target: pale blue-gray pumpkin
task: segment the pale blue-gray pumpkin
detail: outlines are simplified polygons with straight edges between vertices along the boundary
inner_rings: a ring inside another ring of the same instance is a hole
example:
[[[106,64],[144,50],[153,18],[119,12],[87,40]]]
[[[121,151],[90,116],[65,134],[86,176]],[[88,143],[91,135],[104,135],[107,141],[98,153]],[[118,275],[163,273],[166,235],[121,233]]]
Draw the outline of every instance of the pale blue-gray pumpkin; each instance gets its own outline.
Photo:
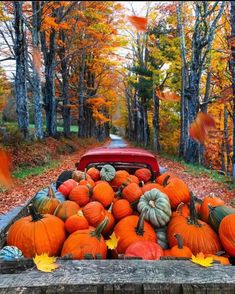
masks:
[[[157,237],[157,243],[164,249],[168,249],[169,247],[167,236],[167,226],[165,226],[161,228],[155,228],[155,230]]]
[[[109,164],[107,164],[103,166],[100,171],[101,180],[108,181],[110,181],[114,179],[116,172],[115,168],[111,165]]]
[[[139,212],[145,211],[145,220],[149,221],[154,227],[159,228],[163,227],[164,226],[169,222],[171,215],[171,208],[170,204],[169,199],[166,195],[159,190],[155,188],[151,190],[144,193],[140,198],[137,208]]]
[[[14,246],[7,246],[3,247],[0,251],[0,259],[2,259],[6,261],[10,261],[12,260],[24,258],[24,256],[22,252],[18,247]]]

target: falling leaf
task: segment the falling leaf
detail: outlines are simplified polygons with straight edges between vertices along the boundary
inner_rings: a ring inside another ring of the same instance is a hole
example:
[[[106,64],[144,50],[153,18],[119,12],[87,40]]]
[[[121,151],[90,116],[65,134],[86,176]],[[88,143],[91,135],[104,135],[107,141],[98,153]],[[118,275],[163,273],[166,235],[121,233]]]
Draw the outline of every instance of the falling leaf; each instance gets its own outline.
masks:
[[[109,240],[106,240],[106,244],[108,247],[108,248],[112,250],[117,248],[118,242],[120,238],[116,236],[115,232],[113,232],[112,235],[111,235]]]
[[[12,184],[12,179],[10,171],[11,159],[9,155],[6,151],[0,149],[0,163],[1,161],[0,170],[0,184],[4,185],[6,188],[10,188],[10,187]]]
[[[41,55],[40,51],[38,47],[34,46],[33,49],[33,63],[36,70],[38,74],[39,75],[40,75],[41,65]]]
[[[54,263],[56,262],[56,257],[49,257],[47,253],[45,253],[41,255],[36,255],[34,259],[33,257],[33,260],[36,265],[38,270],[45,272],[51,272],[55,270],[55,269],[59,267],[58,264]]]
[[[207,113],[202,112],[198,112],[196,119],[196,122],[201,126],[208,128],[214,128],[215,126],[215,121],[213,117]]]
[[[139,31],[145,32],[147,29],[147,18],[134,16],[129,16],[128,18],[132,25]]]
[[[211,257],[205,257],[203,253],[201,252],[196,255],[197,256],[192,255],[192,259],[191,260],[192,262],[200,265],[204,267],[208,267],[213,266],[213,258]]]
[[[179,96],[176,94],[172,92],[162,92],[158,90],[157,89],[156,93],[159,98],[160,99],[164,101],[169,101],[176,102],[180,101],[180,96]]]

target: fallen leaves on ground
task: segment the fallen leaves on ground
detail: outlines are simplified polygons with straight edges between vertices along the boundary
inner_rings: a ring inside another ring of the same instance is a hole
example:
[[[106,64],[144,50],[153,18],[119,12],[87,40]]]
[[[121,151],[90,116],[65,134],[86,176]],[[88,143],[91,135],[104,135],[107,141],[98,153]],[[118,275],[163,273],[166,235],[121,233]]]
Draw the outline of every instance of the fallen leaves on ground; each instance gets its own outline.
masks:
[[[196,264],[200,265],[204,267],[209,267],[213,266],[213,258],[211,257],[205,257],[203,253],[201,252],[196,255],[197,256],[192,255],[192,257],[191,261]]]
[[[58,268],[60,266],[54,262],[56,262],[56,257],[49,257],[47,253],[45,253],[41,255],[36,255],[33,259],[34,262],[37,267],[38,270],[45,272],[51,272]]]

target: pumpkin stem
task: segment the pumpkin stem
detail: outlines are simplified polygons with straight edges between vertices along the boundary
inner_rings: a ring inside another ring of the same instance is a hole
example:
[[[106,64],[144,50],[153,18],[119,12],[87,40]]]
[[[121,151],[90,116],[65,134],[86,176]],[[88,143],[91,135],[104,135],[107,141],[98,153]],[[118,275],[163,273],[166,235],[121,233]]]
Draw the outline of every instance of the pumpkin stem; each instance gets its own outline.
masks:
[[[39,213],[37,212],[33,204],[30,204],[28,208],[30,214],[32,218],[32,221],[35,222],[40,220],[44,217]]]
[[[174,234],[174,236],[177,240],[177,244],[179,249],[183,249],[183,240],[180,234]]]
[[[148,204],[153,208],[157,207],[155,206],[155,202],[152,200],[150,200]]]
[[[55,194],[53,189],[50,185],[48,188],[48,195],[46,195],[50,198],[55,198]]]
[[[180,213],[182,216],[183,212],[182,214],[182,209],[185,204],[184,202],[180,202],[176,209],[176,212]]]
[[[166,187],[168,185],[168,181],[170,177],[170,175],[167,175],[164,180],[163,183],[163,187]]]
[[[195,207],[195,202],[193,192],[190,192],[190,206],[189,204],[190,210],[190,216],[188,221],[189,223],[200,227],[201,226],[198,221],[197,214]]]
[[[99,240],[100,240],[102,231],[104,230],[108,223],[108,219],[109,221],[108,217],[104,217],[106,218],[99,224],[95,230],[90,233],[91,236],[95,237]]]
[[[112,202],[108,210],[108,212],[112,213],[113,206],[113,202]]]
[[[144,181],[140,181],[139,183],[139,187],[143,187],[144,185]]]
[[[87,180],[87,168],[85,168],[84,171],[84,179]]]
[[[135,230],[137,234],[138,235],[143,236],[144,232],[144,220],[146,212],[146,210],[143,210],[140,215],[138,220],[137,227],[136,226]]]

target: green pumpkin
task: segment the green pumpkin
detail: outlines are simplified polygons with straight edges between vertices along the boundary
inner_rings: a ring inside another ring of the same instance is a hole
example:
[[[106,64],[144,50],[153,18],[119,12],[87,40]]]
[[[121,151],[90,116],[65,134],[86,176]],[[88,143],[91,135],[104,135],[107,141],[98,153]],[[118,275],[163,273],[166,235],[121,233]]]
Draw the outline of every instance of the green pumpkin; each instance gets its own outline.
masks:
[[[170,204],[169,199],[165,194],[158,190],[158,189],[155,188],[151,190],[144,193],[140,198],[137,208],[139,212],[145,211],[145,220],[149,221],[155,228],[160,228],[164,226],[169,222],[171,215],[171,208]]]
[[[102,167],[100,172],[101,180],[108,181],[110,181],[114,179],[116,172],[115,168],[111,165],[107,164]]]
[[[210,210],[209,213],[208,222],[211,227],[217,232],[218,232],[219,228],[219,226],[224,217],[228,215],[233,214],[235,213],[235,209],[232,208],[227,206],[215,206],[215,207],[208,205]]]
[[[33,204],[38,212],[41,214],[53,214],[58,205],[62,202],[56,198],[55,193],[52,187],[50,186],[46,189],[48,190],[39,191],[41,192],[37,193],[33,200]]]
[[[164,249],[168,249],[169,247],[167,236],[167,226],[163,226],[165,227],[155,229],[155,230],[157,237],[157,243]]]

